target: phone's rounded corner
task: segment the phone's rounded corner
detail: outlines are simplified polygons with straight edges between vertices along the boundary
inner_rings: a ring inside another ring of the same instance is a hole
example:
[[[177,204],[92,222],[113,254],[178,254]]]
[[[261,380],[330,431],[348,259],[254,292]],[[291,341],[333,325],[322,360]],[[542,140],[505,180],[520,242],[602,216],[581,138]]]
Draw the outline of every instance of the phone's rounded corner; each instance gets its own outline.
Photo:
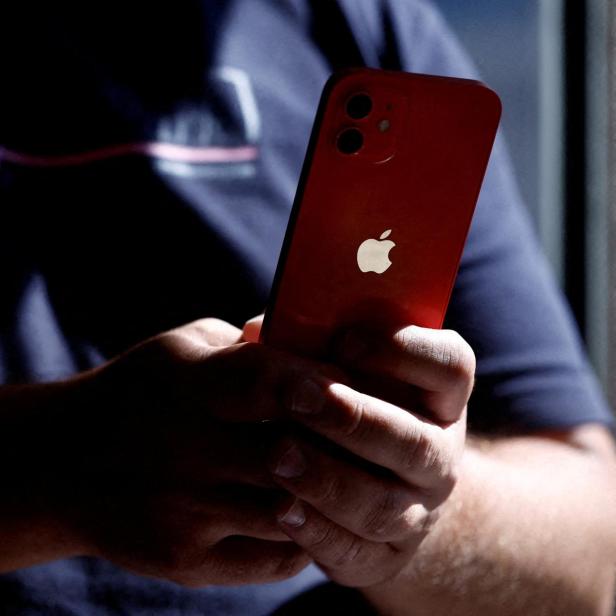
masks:
[[[502,115],[503,106],[502,101],[500,97],[496,91],[486,84],[480,81],[476,81],[478,85],[481,86],[483,95],[489,106],[493,111],[496,118],[497,123],[499,122]]]
[[[352,80],[358,77],[366,74],[375,72],[375,69],[371,69],[366,67],[357,66],[353,67],[347,67],[334,71],[328,78],[323,89],[323,94],[324,98],[331,93],[331,91],[343,84],[348,80]]]

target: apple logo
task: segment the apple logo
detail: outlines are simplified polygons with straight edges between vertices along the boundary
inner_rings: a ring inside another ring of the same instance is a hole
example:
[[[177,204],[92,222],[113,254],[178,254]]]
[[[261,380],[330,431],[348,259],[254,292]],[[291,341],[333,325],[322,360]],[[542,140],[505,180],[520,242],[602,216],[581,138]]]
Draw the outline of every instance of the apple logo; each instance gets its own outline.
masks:
[[[396,245],[393,241],[385,239],[391,234],[391,229],[382,232],[379,240],[371,238],[364,241],[359,247],[357,253],[357,261],[359,268],[362,272],[367,272],[371,271],[381,275],[384,272],[390,267],[392,263],[389,258],[389,251]]]

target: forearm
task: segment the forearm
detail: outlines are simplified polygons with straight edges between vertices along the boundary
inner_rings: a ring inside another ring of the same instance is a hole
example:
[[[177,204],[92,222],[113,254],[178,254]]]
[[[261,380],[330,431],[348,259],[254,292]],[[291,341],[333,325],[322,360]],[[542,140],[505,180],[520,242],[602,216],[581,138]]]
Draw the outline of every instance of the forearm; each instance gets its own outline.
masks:
[[[0,388],[0,466],[2,473],[0,480],[0,573],[74,554],[76,550],[75,540],[69,529],[60,487],[68,465],[77,461],[68,461],[68,445],[72,437],[69,423],[74,398],[73,384],[54,383],[41,385],[7,386]]]
[[[468,446],[463,463],[460,479],[437,524],[421,545],[409,568],[390,585],[368,589],[365,593],[381,613],[437,616],[441,614],[472,615],[497,613],[501,616],[548,614],[568,615],[591,614],[608,615],[613,592],[616,546],[616,507],[614,499],[615,480],[609,464],[569,445],[538,438],[520,438]]]

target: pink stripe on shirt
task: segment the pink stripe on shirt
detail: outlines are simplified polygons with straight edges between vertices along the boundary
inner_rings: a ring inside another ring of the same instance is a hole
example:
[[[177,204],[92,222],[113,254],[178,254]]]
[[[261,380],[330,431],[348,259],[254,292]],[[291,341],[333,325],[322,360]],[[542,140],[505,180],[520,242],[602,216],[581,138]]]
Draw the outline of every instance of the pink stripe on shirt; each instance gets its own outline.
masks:
[[[80,165],[106,159],[135,154],[179,162],[194,163],[214,163],[243,162],[255,160],[258,155],[258,148],[254,146],[224,147],[194,147],[158,142],[144,142],[142,143],[132,143],[109,146],[75,154],[61,155],[36,155],[19,152],[0,146],[0,162],[8,162],[19,165],[35,167],[59,167]]]

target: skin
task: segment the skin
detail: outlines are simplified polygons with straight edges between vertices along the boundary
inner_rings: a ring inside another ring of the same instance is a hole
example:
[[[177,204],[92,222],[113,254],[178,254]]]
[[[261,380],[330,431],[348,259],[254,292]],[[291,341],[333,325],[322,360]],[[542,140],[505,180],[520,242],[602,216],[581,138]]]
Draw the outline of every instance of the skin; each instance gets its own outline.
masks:
[[[409,565],[396,580],[363,590],[383,614],[406,614],[412,604],[412,615],[475,615],[479,614],[532,615],[612,615],[614,590],[615,546],[614,460],[611,440],[602,427],[589,425],[567,434],[523,436],[488,442],[476,441],[467,446],[456,488],[444,506],[439,524],[421,545]]]
[[[2,494],[0,569],[5,571],[54,558],[80,554],[103,557],[133,571],[190,585],[255,583],[285,579],[314,560],[336,583],[359,588],[381,614],[489,613],[516,614],[607,614],[614,583],[614,456],[610,438],[600,426],[553,434],[518,436],[491,442],[466,439],[466,406],[474,380],[474,356],[469,346],[454,332],[409,327],[388,337],[371,332],[348,332],[339,339],[332,366],[308,361],[256,344],[260,321],[249,322],[243,332],[226,323],[208,318],[157,336],[97,369],[63,383],[0,389],[4,440],[2,467],[15,469]],[[536,529],[549,528],[549,541]]]
[[[275,435],[261,421],[281,414],[274,393],[282,379],[303,368],[300,361],[291,366],[278,354],[265,355],[260,344],[237,344],[242,332],[217,320],[205,320],[167,332],[143,343],[96,370],[59,384],[2,389],[0,397],[4,441],[2,467],[13,469],[12,481],[2,493],[0,568],[5,571],[54,558],[83,554],[103,557],[140,574],[169,579],[188,586],[253,583],[282,579],[300,571],[310,559],[279,530],[273,512],[281,494],[267,472],[266,457]]]
[[[439,517],[440,507],[454,488],[465,439],[466,405],[473,386],[475,360],[472,350],[455,332],[408,327],[387,340],[349,332],[338,347],[339,362],[367,373],[389,379],[412,390],[408,398],[411,405],[405,408],[328,379],[315,379],[297,384],[287,405],[294,420],[308,429],[308,433],[283,438],[270,459],[270,468],[276,481],[294,497],[279,510],[279,521],[291,538],[305,548],[332,580],[348,586],[365,587],[394,578],[410,560]],[[314,432],[336,446],[331,452],[310,441]],[[255,334],[248,329],[245,336],[251,340]]]
[[[490,441],[464,436],[465,414],[474,366],[471,350],[452,332],[439,333],[409,327],[389,339],[362,338],[364,345],[351,344],[352,353],[339,352],[340,363],[366,376],[376,374],[420,388],[419,404],[435,423],[418,416],[419,430],[430,429],[421,449],[403,438],[418,431],[410,428],[409,415],[378,400],[357,397],[341,386],[324,384],[311,406],[320,412],[297,418],[304,425],[358,455],[392,471],[403,483],[389,484],[323,455],[304,443],[298,444],[307,461],[296,466],[303,472],[277,479],[293,496],[279,513],[280,525],[334,580],[342,584],[359,587],[379,613],[420,616],[489,614],[522,615],[612,615],[616,558],[616,460],[612,438],[602,426],[588,425],[566,431],[513,436]],[[400,464],[400,444],[412,451],[412,465]],[[255,338],[259,321],[249,324],[247,338]]]

